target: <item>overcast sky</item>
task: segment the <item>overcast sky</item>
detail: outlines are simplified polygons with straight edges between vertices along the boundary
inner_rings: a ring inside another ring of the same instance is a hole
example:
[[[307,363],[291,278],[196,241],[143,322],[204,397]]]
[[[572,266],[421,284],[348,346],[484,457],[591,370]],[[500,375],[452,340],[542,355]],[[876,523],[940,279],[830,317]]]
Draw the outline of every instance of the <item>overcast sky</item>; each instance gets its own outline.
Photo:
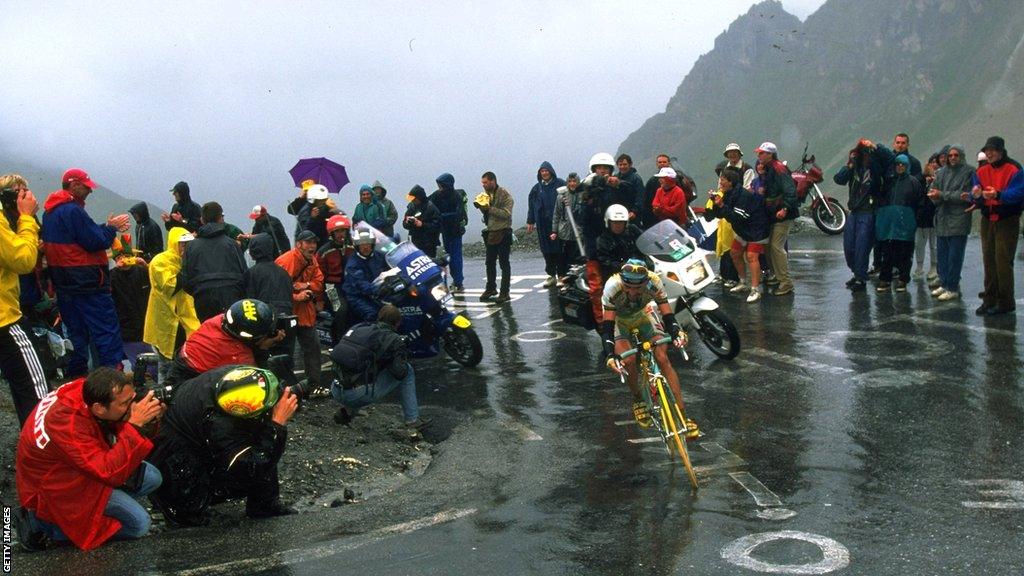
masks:
[[[236,222],[257,202],[280,214],[295,191],[287,171],[300,157],[326,156],[344,164],[353,183],[343,189],[339,203],[351,213],[360,183],[381,179],[402,211],[405,193],[417,182],[430,192],[439,173],[453,172],[458,186],[477,193],[480,173],[492,169],[517,199],[516,225],[522,225],[526,196],[541,160],[551,161],[560,175],[583,170],[593,152],[612,151],[647,118],[661,111],[697,58],[712,48],[714,38],[754,3],[749,0],[657,2],[195,2],[48,2],[3,0],[0,61],[5,86],[0,92],[0,154],[58,170],[77,165],[113,191],[170,208],[169,188],[178,180],[189,181],[196,201],[220,200]],[[783,0],[783,7],[805,20],[824,0]],[[39,196],[57,187],[57,182],[32,182]]]

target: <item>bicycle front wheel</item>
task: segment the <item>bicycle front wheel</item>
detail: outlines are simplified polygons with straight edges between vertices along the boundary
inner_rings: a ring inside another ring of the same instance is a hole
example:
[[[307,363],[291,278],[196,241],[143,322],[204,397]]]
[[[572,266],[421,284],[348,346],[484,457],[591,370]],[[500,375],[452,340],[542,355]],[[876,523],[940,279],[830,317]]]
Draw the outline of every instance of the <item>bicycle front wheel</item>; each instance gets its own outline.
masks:
[[[689,456],[685,440],[682,436],[686,434],[686,422],[663,378],[659,378],[657,384],[658,395],[661,407],[661,418],[664,428],[663,432],[664,438],[670,449],[674,447],[681,460],[694,489],[698,489],[698,481]],[[676,421],[678,418],[678,426]]]

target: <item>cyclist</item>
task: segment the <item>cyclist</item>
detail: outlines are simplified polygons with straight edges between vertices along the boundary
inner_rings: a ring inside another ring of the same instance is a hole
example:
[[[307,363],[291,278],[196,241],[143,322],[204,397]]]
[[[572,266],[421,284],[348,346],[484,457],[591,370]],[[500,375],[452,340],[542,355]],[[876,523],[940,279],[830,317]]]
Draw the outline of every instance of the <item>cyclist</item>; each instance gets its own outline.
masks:
[[[673,344],[679,349],[688,343],[687,335],[679,326],[669,305],[663,285],[659,277],[648,270],[643,261],[631,258],[622,267],[619,273],[612,276],[605,285],[602,302],[604,312],[601,328],[608,367],[626,378],[626,382],[633,396],[633,414],[640,426],[645,428],[651,425],[651,418],[637,381],[636,356],[631,356],[623,361],[620,355],[633,347],[630,337],[632,330],[638,330],[642,341],[654,341],[668,334],[673,336]],[[666,345],[654,346],[654,356],[674,395],[681,411],[683,411],[682,396],[677,375],[669,360]],[[694,420],[688,419],[685,424],[687,438],[692,439],[701,435]],[[661,319],[657,319],[652,301],[661,315]]]

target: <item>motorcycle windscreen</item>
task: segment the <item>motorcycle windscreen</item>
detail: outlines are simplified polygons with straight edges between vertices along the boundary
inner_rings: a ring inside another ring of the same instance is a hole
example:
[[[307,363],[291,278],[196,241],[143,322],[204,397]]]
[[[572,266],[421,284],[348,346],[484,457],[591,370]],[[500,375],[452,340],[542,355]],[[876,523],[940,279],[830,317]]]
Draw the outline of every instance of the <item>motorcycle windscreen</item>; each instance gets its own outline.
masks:
[[[644,231],[637,240],[637,249],[644,254],[655,259],[667,262],[680,262],[696,250],[696,245],[691,237],[677,224],[671,220],[664,220]]]
[[[422,285],[433,280],[441,275],[441,268],[427,255],[411,243],[406,242],[399,245],[387,255],[387,260],[390,265],[399,269],[401,274],[411,283],[417,285]]]

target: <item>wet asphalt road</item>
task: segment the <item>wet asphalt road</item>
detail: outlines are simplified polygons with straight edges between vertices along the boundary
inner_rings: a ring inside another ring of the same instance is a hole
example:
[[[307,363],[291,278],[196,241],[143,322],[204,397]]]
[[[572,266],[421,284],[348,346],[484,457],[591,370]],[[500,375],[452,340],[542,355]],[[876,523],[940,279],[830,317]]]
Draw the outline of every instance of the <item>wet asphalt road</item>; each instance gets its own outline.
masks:
[[[839,239],[813,235],[792,239],[791,269],[797,284],[796,296],[768,297],[754,306],[711,289],[740,329],[743,351],[733,362],[719,361],[692,336],[690,362],[675,358],[689,410],[707,434],[690,448],[702,485],[696,494],[660,444],[629,442],[645,437],[630,421],[627,390],[599,364],[599,344],[594,334],[560,323],[556,297],[539,287],[542,264],[538,258],[514,257],[515,285],[516,299],[502,310],[474,305],[468,311],[484,343],[485,357],[480,369],[468,370],[435,359],[417,364],[421,404],[436,417],[436,438],[446,437],[426,474],[390,493],[356,505],[258,523],[244,521],[231,531],[200,529],[168,532],[139,542],[113,544],[88,554],[66,551],[14,556],[15,574],[361,574],[371,570],[392,574],[1019,574],[1024,568],[1024,451],[1021,372],[1022,341],[1014,316],[975,318],[980,272],[977,238],[970,239],[964,284],[967,300],[939,303],[916,281],[907,294],[851,294],[841,287],[847,276]],[[468,286],[481,288],[482,262],[471,262]]]

